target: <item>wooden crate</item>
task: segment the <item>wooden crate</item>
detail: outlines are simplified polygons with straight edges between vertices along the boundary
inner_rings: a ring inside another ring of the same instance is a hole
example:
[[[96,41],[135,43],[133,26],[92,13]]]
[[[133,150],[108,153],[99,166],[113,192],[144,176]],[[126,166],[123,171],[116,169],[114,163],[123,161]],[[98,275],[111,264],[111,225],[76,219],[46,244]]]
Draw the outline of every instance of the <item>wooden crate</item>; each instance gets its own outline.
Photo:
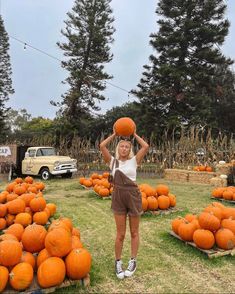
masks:
[[[173,213],[182,211],[182,209],[173,207],[170,208],[166,210],[162,210],[158,209],[160,210],[151,211],[147,211],[142,214],[143,215],[168,215]]]
[[[194,247],[200,251],[206,254],[209,259],[223,256],[228,255],[235,255],[235,248],[230,250],[224,250],[217,247],[215,247],[211,249],[207,250],[199,248],[198,248],[194,242],[190,242],[182,240],[179,236],[172,231],[169,231],[170,235],[178,239],[183,242],[187,245]]]
[[[235,200],[227,200],[223,198],[210,197],[212,198],[210,199],[217,200],[223,202],[234,204],[235,204]]]
[[[86,288],[90,286],[90,277],[89,273],[86,277],[80,280],[75,280],[65,279],[63,283],[57,286],[43,289],[38,284],[36,275],[34,275],[34,278],[32,283],[30,287],[23,292],[21,293],[28,294],[45,293],[45,294],[54,292],[57,290],[55,289],[65,288],[74,285],[78,285]],[[3,293],[10,294],[14,294],[19,293],[19,292],[11,288],[9,284],[5,289]]]

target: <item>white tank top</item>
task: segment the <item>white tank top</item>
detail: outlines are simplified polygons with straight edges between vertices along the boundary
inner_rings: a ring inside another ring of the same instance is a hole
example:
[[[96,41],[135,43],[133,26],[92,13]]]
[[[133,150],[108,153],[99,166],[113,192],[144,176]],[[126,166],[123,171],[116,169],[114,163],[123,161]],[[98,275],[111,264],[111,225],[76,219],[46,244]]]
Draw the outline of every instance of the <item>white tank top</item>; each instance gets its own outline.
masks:
[[[122,161],[118,160],[119,164],[119,166],[116,170],[120,170],[122,172],[130,179],[135,182],[136,180],[136,173],[137,167],[136,156],[132,157],[132,158],[125,161]],[[110,165],[110,169],[112,169],[112,166],[114,158],[112,155]],[[113,169],[112,174],[114,177],[115,172],[115,164],[114,163],[114,167]]]

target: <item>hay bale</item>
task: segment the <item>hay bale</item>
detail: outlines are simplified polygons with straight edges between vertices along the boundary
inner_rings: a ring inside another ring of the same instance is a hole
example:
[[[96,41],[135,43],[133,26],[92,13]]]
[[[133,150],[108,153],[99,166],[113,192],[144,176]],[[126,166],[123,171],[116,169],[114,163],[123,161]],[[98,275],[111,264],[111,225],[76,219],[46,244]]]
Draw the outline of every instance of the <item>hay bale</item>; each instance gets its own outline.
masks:
[[[168,180],[178,181],[182,181],[187,182],[188,180],[188,170],[174,169],[165,169],[164,172],[164,178]]]
[[[210,184],[210,179],[216,176],[217,175],[213,172],[203,172],[193,171],[189,171],[188,174],[189,174],[188,178],[188,182],[197,183],[206,184]]]
[[[219,187],[226,187],[227,185],[227,179],[219,177],[214,177],[209,180],[209,181],[212,186]]]
[[[218,176],[219,175],[224,174],[224,175],[228,175],[232,173],[232,165],[233,167],[232,163],[227,163],[223,164],[217,164],[215,169]]]

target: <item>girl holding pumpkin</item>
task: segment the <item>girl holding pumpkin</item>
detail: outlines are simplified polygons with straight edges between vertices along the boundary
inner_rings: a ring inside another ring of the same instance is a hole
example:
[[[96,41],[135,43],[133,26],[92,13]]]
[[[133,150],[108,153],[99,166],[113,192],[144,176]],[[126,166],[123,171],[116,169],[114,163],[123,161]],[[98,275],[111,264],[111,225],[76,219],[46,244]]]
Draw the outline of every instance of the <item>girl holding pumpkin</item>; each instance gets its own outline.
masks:
[[[131,141],[126,139],[120,140],[116,147],[115,159],[110,153],[106,146],[117,136],[114,127],[113,134],[103,140],[100,144],[100,149],[105,162],[109,164],[113,178],[114,189],[112,195],[112,203],[111,207],[113,211],[116,224],[115,256],[115,268],[116,274],[119,279],[123,279],[125,276],[129,277],[136,271],[136,260],[139,244],[139,226],[140,216],[142,213],[142,205],[141,194],[136,183],[136,173],[137,167],[144,157],[148,150],[149,146],[143,139],[136,134],[136,130],[134,130],[133,136],[141,147],[135,156],[133,152]],[[129,223],[131,238],[131,258],[129,261],[127,269],[124,271],[122,267],[121,255],[126,231],[126,224],[127,216],[129,216]]]

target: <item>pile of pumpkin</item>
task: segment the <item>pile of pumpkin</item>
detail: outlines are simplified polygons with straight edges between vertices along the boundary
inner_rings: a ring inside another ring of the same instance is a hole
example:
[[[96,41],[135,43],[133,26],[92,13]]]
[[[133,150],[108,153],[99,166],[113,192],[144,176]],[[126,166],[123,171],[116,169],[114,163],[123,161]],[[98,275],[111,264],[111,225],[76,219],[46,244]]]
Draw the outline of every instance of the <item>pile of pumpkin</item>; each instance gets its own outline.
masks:
[[[90,270],[91,264],[91,255],[83,246],[80,240],[80,233],[78,229],[73,227],[72,221],[68,218],[64,217],[50,221],[56,210],[56,205],[53,203],[46,203],[42,191],[46,186],[41,182],[34,183],[32,177],[26,177],[24,181],[19,178],[7,185],[6,190],[0,193],[0,293],[4,290],[9,282],[10,286],[17,291],[21,291],[30,287],[34,282],[34,271],[38,284],[43,288],[47,288],[59,285],[63,282],[66,276],[71,279],[80,279],[86,276]]]
[[[235,187],[233,186],[229,186],[227,187],[218,187],[213,189],[211,193],[212,197],[217,198],[219,198],[231,201],[235,201]]]
[[[142,207],[144,212],[147,211],[154,211],[158,209],[162,210],[166,210],[176,205],[176,197],[174,194],[170,193],[169,187],[167,185],[161,184],[157,185],[156,188],[153,187],[145,183],[138,185],[142,195]]]
[[[201,171],[208,172],[212,172],[213,171],[212,167],[204,165],[198,165],[200,166],[195,166],[193,167],[193,171],[198,171],[203,172]]]
[[[88,178],[80,177],[79,179],[79,183],[87,188],[91,188],[92,189],[101,197],[107,197],[111,195],[113,190],[113,188],[109,181],[108,182],[109,172],[105,172],[102,174],[94,173]]]
[[[198,248],[205,249],[211,249],[215,245],[219,248],[226,250],[233,249],[235,246],[235,208],[229,207],[225,207],[222,203],[214,202],[208,206],[198,215],[191,214],[187,214],[184,218],[180,217],[174,219],[171,223],[171,227],[175,234],[179,235],[182,240],[190,242],[194,242]]]

